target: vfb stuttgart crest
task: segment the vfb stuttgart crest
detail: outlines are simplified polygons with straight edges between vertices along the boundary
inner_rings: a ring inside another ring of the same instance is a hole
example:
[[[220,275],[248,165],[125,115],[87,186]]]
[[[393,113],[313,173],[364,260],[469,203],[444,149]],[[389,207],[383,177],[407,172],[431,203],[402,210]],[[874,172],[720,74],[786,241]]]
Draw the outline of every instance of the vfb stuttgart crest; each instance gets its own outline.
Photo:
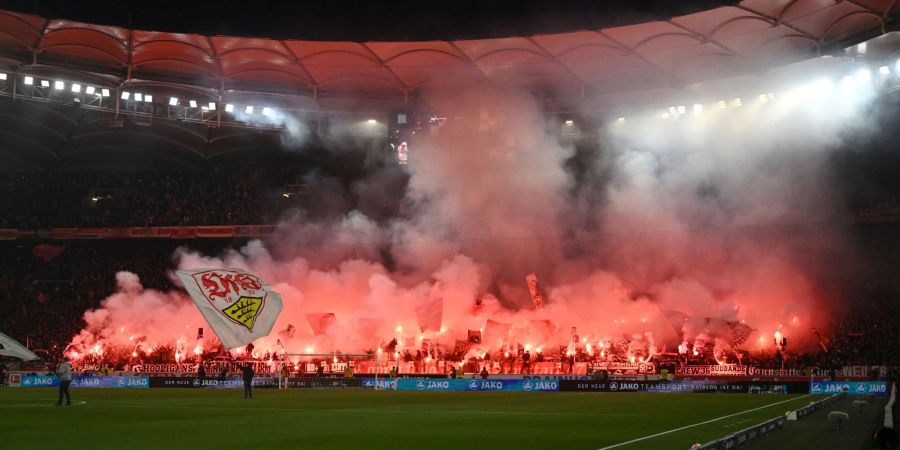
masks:
[[[257,318],[265,307],[267,292],[263,289],[259,278],[249,274],[227,270],[210,270],[192,275],[205,298],[228,319],[252,331]]]

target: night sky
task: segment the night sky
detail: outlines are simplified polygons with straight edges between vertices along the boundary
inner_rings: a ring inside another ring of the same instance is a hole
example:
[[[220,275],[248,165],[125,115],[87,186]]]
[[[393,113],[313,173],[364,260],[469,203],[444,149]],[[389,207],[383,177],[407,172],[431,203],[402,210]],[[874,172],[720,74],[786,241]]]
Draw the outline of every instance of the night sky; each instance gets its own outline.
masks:
[[[672,0],[578,0],[562,1],[540,0],[413,0],[391,1],[363,0],[222,0],[218,1],[196,0],[117,1],[101,0],[84,2],[67,0],[6,0],[0,3],[0,8],[51,17],[158,31],[321,40],[422,40],[478,38],[558,32],[598,28],[664,19],[738,2],[715,0],[676,1]]]

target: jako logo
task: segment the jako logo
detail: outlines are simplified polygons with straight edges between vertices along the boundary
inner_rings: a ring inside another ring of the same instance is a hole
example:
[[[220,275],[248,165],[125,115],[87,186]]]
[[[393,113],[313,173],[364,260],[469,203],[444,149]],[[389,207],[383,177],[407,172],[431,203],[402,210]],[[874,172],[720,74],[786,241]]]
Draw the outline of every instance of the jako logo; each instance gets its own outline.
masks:
[[[531,391],[532,389],[532,385],[530,381],[525,381],[523,384],[523,390],[527,391]]]
[[[425,387],[425,382],[420,380],[416,384],[417,389],[424,389]]]
[[[611,391],[617,391],[618,389],[618,383],[616,382],[611,382],[609,386]]]
[[[449,382],[447,381],[429,381],[428,385],[426,386],[430,389],[432,388],[441,389],[448,389],[449,387]]]
[[[817,383],[815,384],[813,384],[813,386],[812,393],[817,394],[822,392],[822,385]]]
[[[866,386],[863,384],[857,384],[856,387],[856,392],[859,394],[864,394],[866,391]]]
[[[469,385],[469,389],[474,390],[476,390],[478,387],[478,383],[475,381],[471,381]]]

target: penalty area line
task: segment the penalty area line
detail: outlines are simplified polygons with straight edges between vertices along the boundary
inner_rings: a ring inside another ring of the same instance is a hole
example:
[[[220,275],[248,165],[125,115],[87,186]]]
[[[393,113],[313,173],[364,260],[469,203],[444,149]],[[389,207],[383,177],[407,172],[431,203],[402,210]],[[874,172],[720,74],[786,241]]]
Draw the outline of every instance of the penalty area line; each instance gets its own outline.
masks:
[[[701,422],[673,429],[646,436],[624,442],[601,448],[598,450],[606,450],[616,448],[657,437],[691,428],[715,422],[732,417],[764,409],[781,404],[790,402],[810,396],[811,394],[807,394],[802,396],[766,405],[727,415]]]

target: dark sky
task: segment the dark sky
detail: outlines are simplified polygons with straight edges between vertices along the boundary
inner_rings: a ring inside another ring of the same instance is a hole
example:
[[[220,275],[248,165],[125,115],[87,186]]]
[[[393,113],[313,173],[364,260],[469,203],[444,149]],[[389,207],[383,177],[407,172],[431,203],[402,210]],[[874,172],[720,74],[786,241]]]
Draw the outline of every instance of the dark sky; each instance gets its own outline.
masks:
[[[565,1],[543,0],[413,0],[391,1],[365,0],[162,0],[152,1],[2,0],[0,9],[9,9],[54,18],[63,18],[149,30],[285,38],[333,40],[420,40],[492,37],[591,29],[667,18],[738,2],[718,0],[577,0]]]

